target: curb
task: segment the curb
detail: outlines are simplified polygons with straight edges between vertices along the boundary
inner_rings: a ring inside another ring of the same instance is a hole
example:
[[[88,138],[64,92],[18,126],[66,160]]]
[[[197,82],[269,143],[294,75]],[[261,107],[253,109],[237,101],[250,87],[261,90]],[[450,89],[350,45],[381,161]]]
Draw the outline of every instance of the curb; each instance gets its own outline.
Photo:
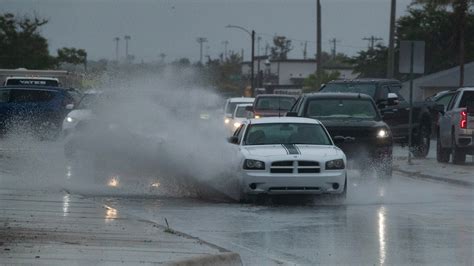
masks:
[[[412,177],[422,179],[428,179],[443,182],[461,186],[466,187],[474,187],[474,182],[472,182],[461,180],[430,175],[421,173],[420,172],[403,170],[398,167],[394,167],[393,170],[401,173],[410,175],[410,177]]]
[[[226,252],[214,255],[210,255],[198,256],[187,259],[170,262],[164,265],[171,266],[202,266],[200,265],[213,266],[227,265],[234,266],[241,266],[242,262],[239,254],[231,252]]]

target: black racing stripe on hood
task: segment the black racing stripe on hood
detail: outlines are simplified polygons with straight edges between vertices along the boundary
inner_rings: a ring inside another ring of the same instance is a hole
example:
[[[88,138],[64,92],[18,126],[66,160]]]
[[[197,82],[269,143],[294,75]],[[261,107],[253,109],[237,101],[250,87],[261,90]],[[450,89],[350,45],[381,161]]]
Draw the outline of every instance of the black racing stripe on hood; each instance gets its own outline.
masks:
[[[285,148],[287,150],[288,154],[294,155],[295,154],[300,154],[299,150],[297,148],[294,144],[282,144]]]

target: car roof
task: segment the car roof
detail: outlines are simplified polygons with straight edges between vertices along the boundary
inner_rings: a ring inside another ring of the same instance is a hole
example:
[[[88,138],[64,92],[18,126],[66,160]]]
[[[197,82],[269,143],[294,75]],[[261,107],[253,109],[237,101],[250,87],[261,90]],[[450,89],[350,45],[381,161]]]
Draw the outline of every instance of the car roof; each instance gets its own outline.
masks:
[[[228,98],[228,102],[253,102],[255,98],[251,97],[236,97],[232,98]]]
[[[310,118],[298,117],[263,117],[263,118],[247,120],[247,123],[254,124],[261,124],[280,123],[293,123],[320,124],[322,123],[318,120]]]
[[[463,88],[460,88],[456,91],[474,91],[474,87],[461,87]]]
[[[360,78],[358,79],[345,79],[333,80],[329,82],[328,83],[328,84],[335,83],[380,83],[384,82],[393,83],[400,83],[400,81],[395,79],[391,79],[373,78]]]
[[[259,94],[255,97],[257,98],[270,97],[274,97],[289,98],[293,98],[297,99],[299,95],[282,94]]]
[[[0,89],[26,89],[43,90],[47,90],[64,91],[68,91],[71,89],[67,88],[54,86],[43,86],[33,85],[29,86],[23,85],[8,85],[6,86],[1,86]]]
[[[328,99],[326,98],[343,99],[372,99],[370,96],[362,93],[342,92],[318,92],[314,93],[305,94],[302,96],[309,98],[323,98]]]

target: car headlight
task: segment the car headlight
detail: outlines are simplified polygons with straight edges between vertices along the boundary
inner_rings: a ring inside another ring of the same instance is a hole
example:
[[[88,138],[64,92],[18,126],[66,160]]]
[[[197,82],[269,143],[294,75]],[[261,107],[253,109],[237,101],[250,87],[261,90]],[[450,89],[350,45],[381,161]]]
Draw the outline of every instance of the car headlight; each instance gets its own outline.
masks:
[[[380,129],[379,130],[377,133],[377,138],[387,138],[389,135],[389,133],[387,129],[382,129],[384,128]]]
[[[335,160],[327,161],[326,164],[326,170],[338,170],[343,169],[345,168],[344,161],[343,159],[337,159]]]
[[[227,124],[231,121],[230,120],[229,118],[225,118],[224,123]]]
[[[232,125],[236,128],[237,128],[241,126],[241,123],[237,122],[236,122]]]
[[[69,116],[67,116],[66,119],[67,122],[71,123],[75,121],[76,119],[73,118]]]
[[[265,163],[261,161],[257,160],[246,159],[244,162],[243,168],[249,170],[264,170],[265,168]]]
[[[255,115],[254,118],[256,119],[258,119],[262,116],[258,115]]]

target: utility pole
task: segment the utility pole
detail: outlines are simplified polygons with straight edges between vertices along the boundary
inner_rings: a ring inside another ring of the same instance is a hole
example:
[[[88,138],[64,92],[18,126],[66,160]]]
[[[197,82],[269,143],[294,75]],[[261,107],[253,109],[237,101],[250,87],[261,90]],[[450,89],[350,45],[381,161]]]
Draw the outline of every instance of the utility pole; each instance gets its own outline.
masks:
[[[119,37],[115,37],[114,40],[116,43],[116,50],[115,48],[116,52],[115,50],[116,54],[116,60],[118,63],[119,57],[119,43],[120,39]]]
[[[316,76],[317,76],[316,89],[320,90],[321,84],[320,78],[322,73],[321,56],[322,51],[321,34],[321,7],[320,0],[317,0],[317,12],[316,10],[317,16],[317,21],[316,19],[317,27],[317,32],[316,36],[317,42],[316,61],[317,65]]]
[[[230,42],[226,40],[222,42],[224,45],[224,62],[227,58],[227,47],[229,43]]]
[[[262,39],[261,36],[258,36],[257,39],[257,56],[261,55],[260,54],[260,43]]]
[[[335,38],[334,38],[329,41],[333,48],[332,49],[332,55],[334,61],[336,58],[336,44],[340,42],[340,41]]]
[[[390,21],[389,38],[389,42],[387,60],[387,78],[393,78],[394,76],[394,56],[395,58],[394,51],[394,42],[395,28],[396,8],[396,0],[391,0],[391,6]]]
[[[125,54],[126,62],[130,61],[129,60],[129,57],[128,42],[131,38],[129,35],[125,35],[124,37],[125,43]]]
[[[197,40],[198,44],[199,42],[200,48],[200,61],[199,59],[200,64],[202,64],[203,50],[203,43],[207,42],[207,38],[202,37],[198,37]]]
[[[309,42],[305,41],[306,42],[302,43],[303,47],[303,59],[305,59],[306,61],[307,57],[307,43]]]
[[[363,38],[362,40],[365,40],[369,41],[369,49],[373,50],[375,46],[375,42],[377,41],[384,40],[381,38],[379,38],[372,35],[373,36]]]

